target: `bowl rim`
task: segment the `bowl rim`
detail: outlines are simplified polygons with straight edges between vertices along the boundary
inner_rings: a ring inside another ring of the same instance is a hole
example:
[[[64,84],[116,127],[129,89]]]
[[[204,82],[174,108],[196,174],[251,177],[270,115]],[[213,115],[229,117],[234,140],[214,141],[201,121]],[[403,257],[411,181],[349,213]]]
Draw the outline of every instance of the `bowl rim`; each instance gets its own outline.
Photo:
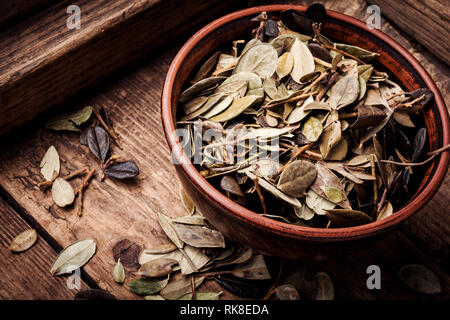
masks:
[[[215,20],[198,31],[185,43],[171,63],[164,84],[161,100],[161,113],[164,131],[172,156],[177,158],[180,172],[195,185],[197,189],[213,202],[235,218],[260,229],[287,237],[312,241],[343,241],[363,238],[377,234],[396,225],[421,209],[432,197],[437,191],[446,176],[450,158],[449,151],[441,154],[435,171],[422,191],[406,205],[394,214],[384,219],[360,226],[341,228],[316,228],[293,225],[262,216],[232,201],[211,185],[197,170],[184,153],[175,132],[176,126],[172,119],[171,100],[173,85],[179,68],[190,51],[205,35],[210,33],[232,20],[254,15],[264,11],[279,11],[287,9],[306,10],[306,6],[298,5],[266,5],[248,8],[231,13]],[[369,29],[365,23],[353,17],[331,10],[327,10],[327,15],[335,19],[350,24],[371,34],[389,45],[407,61],[415,70],[433,93],[443,128],[443,145],[449,144],[450,137],[449,130],[449,118],[446,105],[436,85],[428,73],[411,53],[396,41],[378,29]],[[175,149],[182,152],[174,152]]]

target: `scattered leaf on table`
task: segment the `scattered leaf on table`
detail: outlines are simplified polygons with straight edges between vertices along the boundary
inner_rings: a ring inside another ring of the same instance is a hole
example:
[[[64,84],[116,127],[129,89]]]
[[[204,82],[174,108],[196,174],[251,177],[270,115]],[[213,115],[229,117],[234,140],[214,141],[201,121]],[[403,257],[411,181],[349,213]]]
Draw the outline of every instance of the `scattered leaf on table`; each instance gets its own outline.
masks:
[[[9,248],[12,252],[16,252],[17,253],[25,251],[31,247],[32,246],[33,246],[36,241],[38,236],[36,230],[34,229],[30,229],[21,233],[14,238],[9,246]]]
[[[192,215],[188,216],[185,216],[177,217],[171,220],[174,222],[182,224],[194,225],[198,225],[201,226],[205,225],[205,219],[203,216],[197,215]]]
[[[179,248],[182,249],[184,244],[180,239],[172,222],[170,218],[161,213],[158,213],[157,216],[158,221],[161,227],[170,240]]]
[[[169,274],[173,271],[173,267],[178,264],[178,261],[174,259],[164,258],[154,259],[143,264],[139,270],[138,274],[143,277],[161,277]]]
[[[143,278],[139,278],[131,281],[128,284],[132,292],[138,295],[148,296],[149,295],[153,295],[159,293],[163,288],[167,287],[169,280],[167,279],[162,280]]]
[[[171,259],[177,260],[179,263],[182,259],[183,255],[180,250],[174,250],[169,252],[163,253],[153,253],[152,250],[145,249],[141,251],[138,257],[138,261],[140,265],[142,265],[150,261],[162,258]]]
[[[166,286],[161,290],[160,295],[164,298],[170,300],[175,300],[186,294],[191,293],[191,282],[189,278],[184,278],[176,281],[172,281]],[[194,279],[194,288],[196,288],[204,281],[204,277],[199,277]]]
[[[41,173],[47,181],[54,181],[59,174],[60,170],[60,159],[57,151],[55,147],[54,146],[50,146],[46,152],[40,163]]]
[[[60,207],[64,207],[68,205],[72,204],[75,198],[75,193],[70,183],[65,180],[62,178],[56,178],[52,185],[52,197],[56,205]]]
[[[88,146],[92,153],[100,160],[106,160],[109,152],[110,145],[109,134],[101,127],[98,126],[94,127],[89,127],[87,134],[87,138]]]
[[[118,179],[128,179],[136,177],[139,173],[139,170],[136,164],[132,161],[126,161],[124,162],[118,162],[110,166],[105,170],[105,174],[111,177]]]
[[[70,273],[75,270],[85,265],[92,257],[95,253],[96,249],[96,245],[95,240],[89,239],[78,241],[64,248],[61,252],[57,257],[50,270],[52,275],[60,275]]]
[[[113,269],[112,274],[113,279],[115,282],[120,284],[124,282],[126,277],[124,268],[121,262],[120,261],[120,257]]]
[[[204,248],[211,247],[209,248],[220,247],[225,248],[224,236],[218,231],[203,226],[182,224],[176,223],[175,228],[176,232],[180,239],[187,244],[195,247]]]
[[[120,260],[124,267],[128,269],[133,271],[139,269],[138,257],[142,249],[140,245],[127,239],[123,239],[115,244],[112,250],[113,256],[115,261]]]
[[[192,263],[196,268],[198,270],[205,266],[211,259],[205,254],[204,250],[199,248],[193,247],[189,245],[186,245],[184,250],[186,255],[188,256]],[[185,256],[183,254],[180,261],[180,267],[182,275],[187,275],[195,272],[191,265]]]
[[[79,110],[69,114],[60,115],[52,119],[45,124],[46,128],[58,131],[62,130],[79,132],[80,130],[78,127],[90,119],[92,112],[92,106],[87,106]]]
[[[149,295],[145,296],[145,299],[148,300],[166,300],[163,297],[157,294],[152,294],[154,295]]]

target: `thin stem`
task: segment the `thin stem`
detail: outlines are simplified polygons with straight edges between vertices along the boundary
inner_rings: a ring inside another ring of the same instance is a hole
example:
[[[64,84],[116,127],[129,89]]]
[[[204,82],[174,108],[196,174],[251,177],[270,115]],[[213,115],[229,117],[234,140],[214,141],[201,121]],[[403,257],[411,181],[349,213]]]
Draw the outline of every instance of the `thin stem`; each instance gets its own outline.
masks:
[[[325,44],[321,44],[321,46],[327,49],[332,50],[336,52],[341,53],[341,54],[357,61],[364,65],[366,64],[365,62],[354,56],[344,51],[333,47]]]
[[[257,177],[252,181],[254,181],[255,187],[256,190],[260,199],[263,209],[263,213],[266,214],[267,214],[267,210],[265,202],[264,197],[259,186],[258,179],[258,177]]]
[[[83,174],[85,174],[88,168],[86,167],[76,170],[69,174],[63,177],[64,180],[69,180]],[[52,185],[53,181],[42,181],[37,184],[37,187],[42,190],[44,190],[48,188]]]
[[[410,163],[399,162],[388,160],[380,160],[380,162],[386,163],[393,164],[401,166],[407,166],[405,167],[412,166],[421,166],[428,163],[433,160],[436,156],[436,154],[433,154],[433,155],[424,161],[422,162],[417,163],[413,163],[409,162]]]
[[[91,170],[82,182],[79,188],[76,193],[77,194],[79,195],[79,208],[77,212],[77,215],[81,217],[82,216],[83,206],[83,191],[88,187],[89,183],[95,172],[95,170],[93,167]]]
[[[118,146],[121,150],[123,149],[120,143],[120,141],[119,137],[115,131],[112,127],[108,126],[101,116],[98,110],[94,107],[95,108],[92,108],[94,114],[99,121],[105,129],[113,139]]]
[[[279,281],[281,277],[282,272],[284,263],[284,260],[281,260],[280,265],[280,267],[277,274],[277,277],[275,281],[271,287],[268,291],[267,295],[262,299],[264,300],[269,300],[272,295],[274,290],[279,282]]]

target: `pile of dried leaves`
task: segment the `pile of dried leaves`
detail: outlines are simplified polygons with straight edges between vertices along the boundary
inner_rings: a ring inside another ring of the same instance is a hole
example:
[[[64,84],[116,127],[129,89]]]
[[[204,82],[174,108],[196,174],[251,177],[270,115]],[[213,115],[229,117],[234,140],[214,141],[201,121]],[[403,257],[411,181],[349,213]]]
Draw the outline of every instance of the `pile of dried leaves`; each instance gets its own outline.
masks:
[[[330,228],[347,227],[365,224],[388,217],[405,204],[414,193],[424,171],[424,166],[449,146],[427,153],[428,137],[421,111],[433,98],[433,92],[423,88],[407,92],[385,72],[375,69],[377,54],[353,45],[333,42],[320,33],[321,24],[326,17],[323,8],[316,6],[305,14],[290,9],[270,17],[264,12],[251,20],[259,23],[250,41],[238,40],[232,43],[230,52],[216,52],[200,66],[192,81],[179,97],[178,129],[188,133],[183,138],[182,147],[203,176],[231,199],[260,214],[289,223],[313,227]]]

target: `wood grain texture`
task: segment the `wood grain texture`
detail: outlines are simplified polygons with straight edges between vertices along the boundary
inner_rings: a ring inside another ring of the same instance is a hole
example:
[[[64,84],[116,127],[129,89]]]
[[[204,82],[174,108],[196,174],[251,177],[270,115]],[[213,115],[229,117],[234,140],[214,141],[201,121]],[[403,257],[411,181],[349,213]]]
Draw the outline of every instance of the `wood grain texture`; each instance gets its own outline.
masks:
[[[67,279],[63,277],[51,277],[49,270],[57,254],[43,238],[39,237],[37,241],[31,248],[24,252],[20,253],[13,253],[9,250],[9,246],[12,240],[20,233],[32,227],[22,219],[4,200],[0,198],[0,261],[0,272],[1,276],[0,287],[0,299],[18,299],[22,300],[35,299],[72,299],[78,290],[70,290],[66,283]],[[81,289],[86,289],[89,287],[81,280]]]
[[[450,58],[448,54],[450,50],[450,43],[448,40],[450,37],[450,9],[447,3],[441,1],[433,0],[418,1],[412,0],[397,1],[387,0],[369,0],[369,3],[374,4],[379,6],[381,10],[381,14],[390,20],[394,24],[411,36],[438,57],[448,64],[450,64]]]
[[[128,62],[156,49],[178,35],[199,24],[204,24],[227,8],[233,8],[237,1],[207,1],[195,0],[187,2],[180,0],[163,1],[159,0],[119,0],[115,1],[101,0],[96,1],[82,0],[77,3],[81,10],[81,29],[68,29],[66,22],[69,16],[66,12],[67,7],[73,3],[68,0],[59,3],[13,28],[0,34],[0,127],[0,134],[32,118],[47,108],[63,101],[76,92],[101,80]]]
[[[10,1],[6,0],[0,2],[0,29],[2,26],[6,27],[20,20],[24,17],[42,9],[61,0],[18,0]]]
[[[171,48],[148,60],[137,69],[123,72],[109,85],[99,89],[88,97],[66,106],[67,109],[86,105],[103,106],[109,111],[116,130],[121,136],[124,150],[113,147],[114,152],[120,154],[126,159],[134,159],[142,171],[137,179],[128,183],[107,179],[102,183],[97,177],[92,181],[84,197],[84,214],[81,218],[77,216],[75,207],[61,209],[52,205],[51,195],[34,189],[35,184],[42,180],[39,171],[39,162],[49,145],[55,145],[62,159],[61,175],[83,166],[98,168],[98,163],[88,149],[78,143],[78,135],[70,133],[57,133],[42,129],[44,118],[2,138],[0,142],[0,186],[63,247],[77,240],[92,237],[98,242],[98,252],[83,269],[102,288],[123,299],[139,298],[129,291],[126,284],[122,286],[115,284],[110,275],[114,262],[111,250],[115,243],[125,238],[135,241],[145,248],[168,241],[156,221],[156,213],[161,212],[173,217],[185,214],[178,196],[178,183],[162,130],[160,116],[160,95],[165,74],[173,57],[183,41],[176,41]],[[336,299],[449,299],[449,277],[430,253],[442,250],[448,245],[448,226],[447,203],[449,188],[447,179],[439,193],[426,208],[407,221],[402,227],[361,252],[331,260],[325,257],[322,262],[303,261],[316,272],[325,271],[330,274],[335,284]],[[434,297],[427,297],[404,287],[397,277],[397,273],[402,264],[419,263],[427,265],[437,273],[443,285],[444,293]],[[350,6],[340,1],[330,1],[326,3],[327,7],[364,19],[366,2],[358,0]],[[372,291],[366,288],[366,267],[372,264],[380,265],[382,272],[382,290]],[[427,53],[414,52],[427,69],[439,68],[438,59]],[[443,74],[437,71],[431,74],[437,81],[444,96],[448,96],[448,82]],[[408,40],[403,38],[383,20],[383,28],[399,41],[408,44]],[[218,291],[224,290],[210,280],[199,289]],[[222,298],[237,298],[226,291]],[[78,186],[81,179],[71,180],[72,186]],[[135,276],[127,272],[127,284]]]

